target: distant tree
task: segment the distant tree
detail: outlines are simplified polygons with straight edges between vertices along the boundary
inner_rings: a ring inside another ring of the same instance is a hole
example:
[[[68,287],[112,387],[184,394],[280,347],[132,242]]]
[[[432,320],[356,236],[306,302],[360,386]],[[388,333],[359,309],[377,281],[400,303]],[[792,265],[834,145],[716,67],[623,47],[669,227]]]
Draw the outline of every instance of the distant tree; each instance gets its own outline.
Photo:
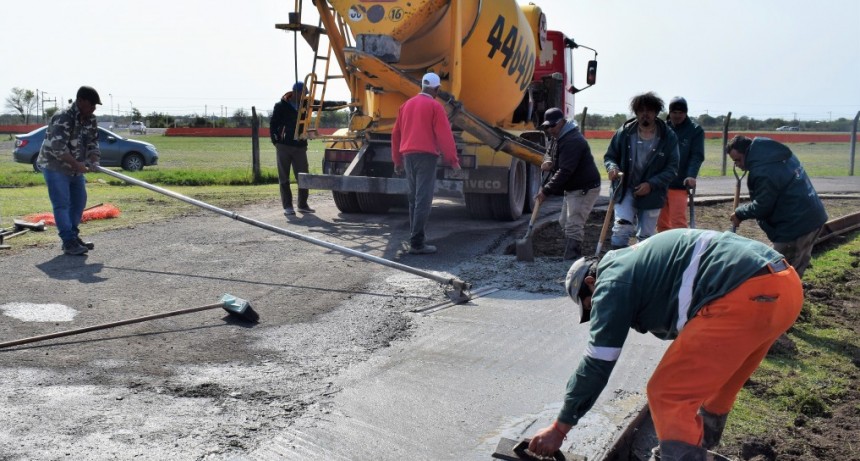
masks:
[[[345,127],[348,125],[349,113],[347,110],[340,110],[336,111],[322,111],[320,115],[320,127],[325,128],[336,128]]]
[[[209,123],[207,119],[203,117],[198,115],[194,115],[191,120],[190,123],[190,127],[206,127]]]
[[[232,119],[236,126],[241,128],[250,127],[250,116],[245,112],[244,108],[239,108],[233,113]]]
[[[5,102],[7,108],[14,110],[19,114],[23,123],[28,125],[30,116],[36,106],[36,94],[31,90],[14,87],[11,91],[10,95],[6,97]]]
[[[52,108],[46,108],[44,111],[44,115],[46,119],[46,120],[50,120],[53,116],[55,113],[59,111],[59,108],[55,107],[50,107]]]
[[[165,128],[173,125],[175,121],[174,117],[167,114],[162,113],[153,111],[145,117],[145,123],[148,127],[153,128]]]
[[[132,107],[131,112],[132,110],[132,121],[139,121],[143,119],[143,117],[140,111],[136,108]]]

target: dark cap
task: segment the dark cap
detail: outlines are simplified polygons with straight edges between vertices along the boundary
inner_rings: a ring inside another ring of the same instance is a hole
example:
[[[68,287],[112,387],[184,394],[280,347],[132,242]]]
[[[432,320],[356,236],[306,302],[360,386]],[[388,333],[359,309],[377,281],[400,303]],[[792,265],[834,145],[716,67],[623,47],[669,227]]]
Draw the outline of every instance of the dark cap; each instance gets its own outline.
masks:
[[[669,111],[678,110],[684,112],[688,112],[688,107],[687,102],[684,97],[676,96],[670,102],[669,107]]]
[[[77,99],[84,99],[90,102],[91,104],[96,105],[96,104],[101,105],[102,103],[98,94],[96,90],[89,86],[81,86],[78,90],[76,96]]]
[[[547,110],[544,115],[544,122],[540,126],[541,129],[545,129],[554,127],[560,122],[564,119],[564,115],[562,111],[558,108],[553,107]]]
[[[308,92],[306,88],[305,87],[303,82],[297,82],[292,86],[292,91],[295,93],[302,93],[307,94]]]

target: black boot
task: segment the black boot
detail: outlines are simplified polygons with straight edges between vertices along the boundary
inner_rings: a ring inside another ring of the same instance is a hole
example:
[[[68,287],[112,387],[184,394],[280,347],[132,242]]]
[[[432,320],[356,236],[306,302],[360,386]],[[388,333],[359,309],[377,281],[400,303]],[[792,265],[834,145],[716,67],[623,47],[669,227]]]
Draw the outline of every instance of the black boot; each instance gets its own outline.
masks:
[[[706,449],[678,441],[659,441],[659,456],[660,461],[708,461],[708,454]]]
[[[703,418],[703,425],[704,429],[702,446],[706,449],[711,449],[719,445],[727,420],[728,414],[719,415],[708,412],[703,407],[699,407],[698,414]]]
[[[566,244],[563,258],[566,260],[576,260],[582,257],[581,248],[581,241],[573,239],[566,239]]]

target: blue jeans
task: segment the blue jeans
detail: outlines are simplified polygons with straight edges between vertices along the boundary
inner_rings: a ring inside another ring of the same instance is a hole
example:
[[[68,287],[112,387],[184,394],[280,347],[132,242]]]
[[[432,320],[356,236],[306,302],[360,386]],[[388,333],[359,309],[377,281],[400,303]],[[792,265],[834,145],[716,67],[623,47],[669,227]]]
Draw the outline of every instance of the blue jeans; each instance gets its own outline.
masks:
[[[78,238],[79,231],[78,227],[82,218],[82,214],[87,202],[86,180],[84,176],[80,174],[73,176],[45,168],[43,173],[52,205],[54,217],[60,238],[65,242],[72,241]]]
[[[430,215],[435,186],[436,168],[439,157],[435,154],[426,153],[413,153],[404,156],[404,168],[409,190],[408,200],[409,204],[410,235],[410,245],[414,248],[423,248],[425,244],[425,227]]]
[[[635,208],[633,204],[634,200],[632,194],[629,190],[620,203],[614,204],[614,224],[612,230],[611,244],[615,247],[628,247],[631,237],[635,235],[638,241],[642,241],[655,234],[657,223],[661,209],[643,209]]]

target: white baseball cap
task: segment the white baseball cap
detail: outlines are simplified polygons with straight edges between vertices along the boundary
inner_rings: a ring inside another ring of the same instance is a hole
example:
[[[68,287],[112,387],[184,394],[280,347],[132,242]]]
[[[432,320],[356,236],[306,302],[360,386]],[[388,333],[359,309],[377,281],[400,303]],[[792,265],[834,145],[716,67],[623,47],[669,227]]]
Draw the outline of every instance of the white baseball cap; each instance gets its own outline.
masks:
[[[431,72],[425,74],[422,78],[422,86],[427,87],[439,87],[441,83],[440,78],[437,74]]]

